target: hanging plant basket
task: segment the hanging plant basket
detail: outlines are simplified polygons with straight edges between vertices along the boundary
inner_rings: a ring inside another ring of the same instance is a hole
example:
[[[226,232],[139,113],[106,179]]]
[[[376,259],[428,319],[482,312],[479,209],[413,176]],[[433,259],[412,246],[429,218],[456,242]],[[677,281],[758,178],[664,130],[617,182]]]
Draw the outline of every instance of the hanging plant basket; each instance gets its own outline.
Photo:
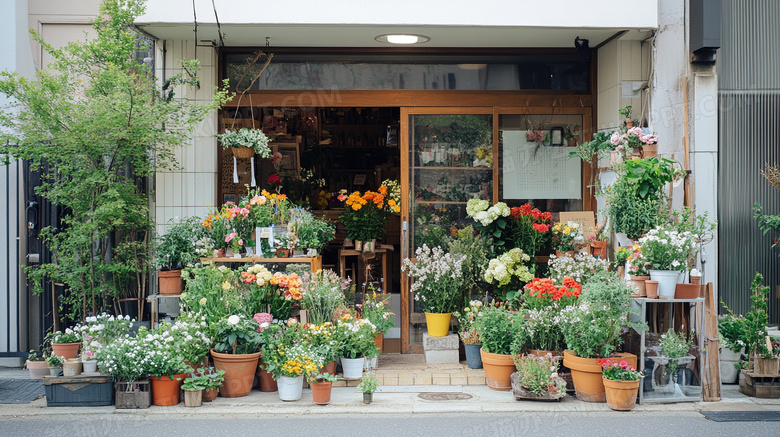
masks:
[[[255,154],[255,150],[253,148],[244,146],[239,146],[237,147],[231,147],[232,152],[234,156],[240,159],[252,158]]]

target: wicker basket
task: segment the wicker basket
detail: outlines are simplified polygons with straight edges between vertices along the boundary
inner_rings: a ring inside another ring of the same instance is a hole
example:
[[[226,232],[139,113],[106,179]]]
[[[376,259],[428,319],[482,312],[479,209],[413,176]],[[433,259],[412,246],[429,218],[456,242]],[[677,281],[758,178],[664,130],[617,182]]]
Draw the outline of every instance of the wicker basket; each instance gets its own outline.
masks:
[[[255,150],[252,148],[244,146],[240,146],[238,147],[231,147],[234,156],[240,159],[250,158],[254,156]]]

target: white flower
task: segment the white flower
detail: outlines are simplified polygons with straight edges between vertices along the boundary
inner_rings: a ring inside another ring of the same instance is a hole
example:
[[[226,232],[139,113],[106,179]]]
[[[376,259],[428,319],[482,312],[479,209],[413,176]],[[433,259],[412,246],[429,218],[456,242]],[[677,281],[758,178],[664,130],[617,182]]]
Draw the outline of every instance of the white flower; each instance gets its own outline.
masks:
[[[228,325],[234,326],[238,324],[240,321],[240,317],[237,315],[231,315],[228,319],[227,324],[228,322]]]

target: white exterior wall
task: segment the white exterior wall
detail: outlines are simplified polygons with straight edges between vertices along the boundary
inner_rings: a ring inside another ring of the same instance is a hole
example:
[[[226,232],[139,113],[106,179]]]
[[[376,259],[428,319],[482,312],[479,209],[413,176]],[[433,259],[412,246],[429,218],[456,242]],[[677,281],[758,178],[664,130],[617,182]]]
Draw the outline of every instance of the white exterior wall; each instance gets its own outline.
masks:
[[[623,121],[617,111],[628,105],[632,105],[633,117],[639,119],[641,115],[643,101],[642,97],[623,98],[621,94],[621,81],[648,81],[650,59],[648,49],[649,43],[634,39],[616,39],[605,45],[598,50],[597,59],[597,72],[598,110],[597,108],[598,131],[611,131],[617,129]]]

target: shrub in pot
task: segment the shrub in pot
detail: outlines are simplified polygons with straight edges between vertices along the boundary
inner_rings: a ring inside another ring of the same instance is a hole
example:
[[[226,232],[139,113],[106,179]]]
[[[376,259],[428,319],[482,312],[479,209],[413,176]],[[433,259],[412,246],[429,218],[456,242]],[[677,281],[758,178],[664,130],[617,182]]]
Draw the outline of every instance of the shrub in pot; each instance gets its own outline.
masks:
[[[564,365],[572,370],[572,375],[578,398],[590,402],[605,402],[604,384],[601,380],[601,367],[597,362],[597,358],[609,358],[621,343],[621,334],[626,327],[638,330],[646,329],[644,322],[633,322],[628,320],[627,315],[634,312],[630,306],[632,289],[617,277],[608,273],[599,273],[583,287],[579,305],[568,307],[561,311],[561,323],[567,348],[564,354]]]
[[[215,345],[211,352],[212,358],[217,369],[225,371],[225,379],[223,384],[220,388],[220,395],[224,397],[239,397],[246,396],[252,389],[255,374],[260,356],[260,345],[263,339],[260,332],[258,332],[259,324],[250,318],[235,314],[217,322],[215,327]]]
[[[189,265],[195,264],[199,259],[196,243],[206,236],[203,225],[198,218],[191,217],[178,221],[170,221],[166,233],[158,238],[155,248],[155,264],[159,270],[158,277],[158,291],[162,294],[181,294],[183,287],[183,282],[181,278],[181,269]]]
[[[523,327],[524,312],[507,309],[507,305],[498,305],[494,304],[485,307],[475,321],[475,327],[482,341],[481,357],[488,387],[494,390],[506,391],[511,389],[510,376],[515,370],[515,365],[512,359],[511,350],[512,343],[518,338]]]

